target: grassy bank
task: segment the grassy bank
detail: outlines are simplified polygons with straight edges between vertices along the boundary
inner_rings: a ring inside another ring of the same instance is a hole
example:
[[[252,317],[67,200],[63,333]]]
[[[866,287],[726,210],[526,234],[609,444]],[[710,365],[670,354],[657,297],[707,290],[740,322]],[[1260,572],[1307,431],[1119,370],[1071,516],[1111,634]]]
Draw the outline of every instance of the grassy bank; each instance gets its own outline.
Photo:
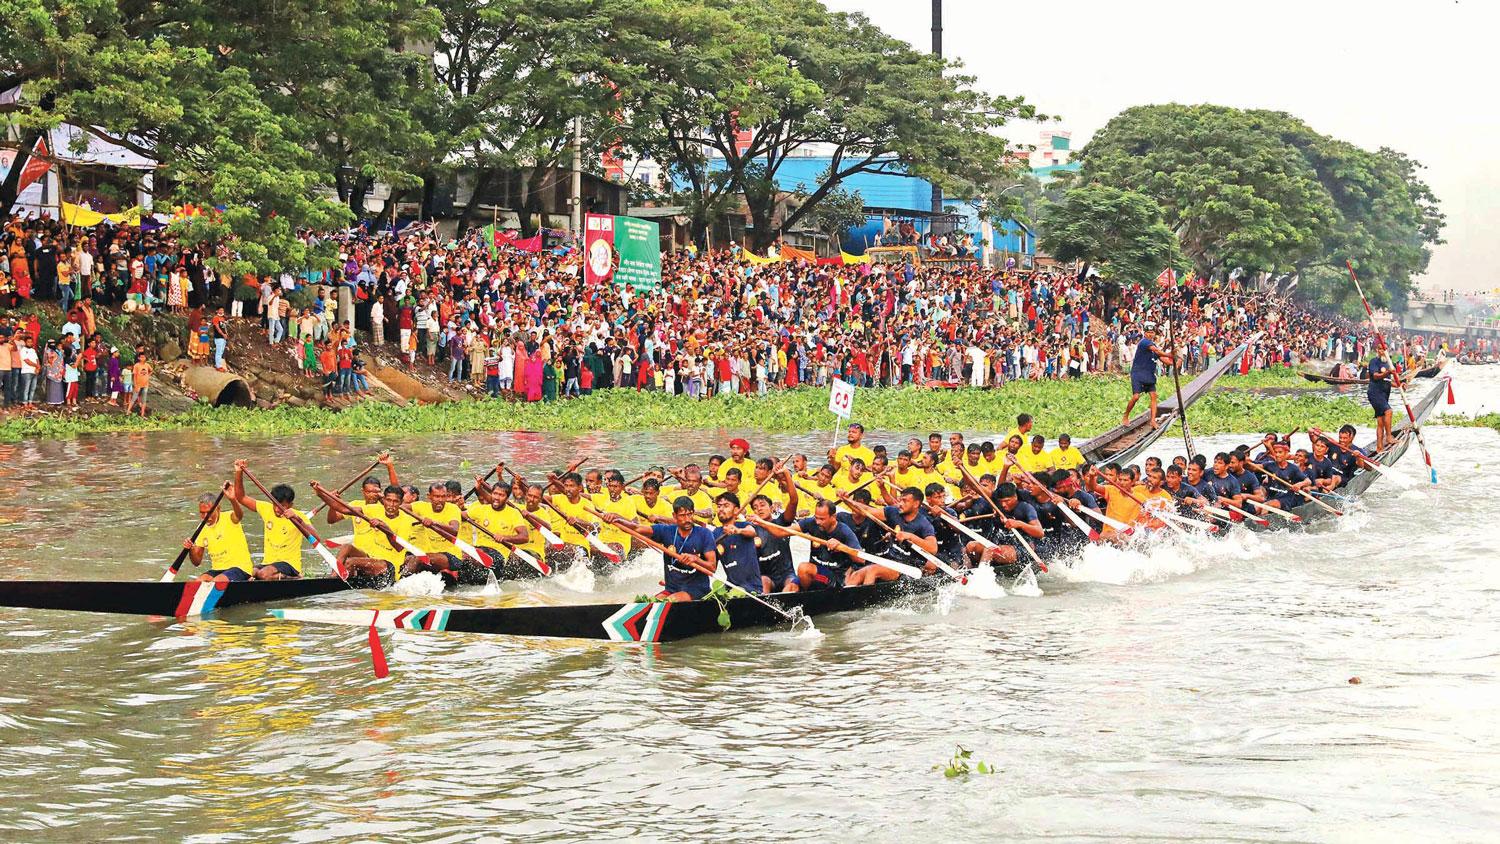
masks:
[[[784,431],[812,431],[831,427],[826,389],[805,388],[757,397],[716,397],[702,402],[633,391],[606,391],[576,400],[531,404],[496,401],[463,402],[402,408],[373,402],[337,411],[314,408],[241,409],[198,406],[184,413],[144,419],[109,414],[82,419],[54,416],[0,422],[0,442],[34,437],[59,438],[106,432],[190,430],[219,434],[284,435],[313,432],[375,434],[507,430],[563,431],[744,428]],[[923,390],[906,388],[859,391],[855,419],[879,430],[991,430],[1011,427],[1018,412],[1037,416],[1042,430],[1089,436],[1118,424],[1128,390],[1123,378],[1106,377],[1070,382],[1014,382],[999,390]],[[1248,377],[1228,376],[1219,383],[1224,387],[1196,403],[1189,415],[1194,432],[1204,434],[1331,426],[1369,415],[1361,401],[1310,394],[1303,379],[1283,373],[1258,373]],[[1296,393],[1268,397],[1243,389],[1252,387],[1300,388]]]

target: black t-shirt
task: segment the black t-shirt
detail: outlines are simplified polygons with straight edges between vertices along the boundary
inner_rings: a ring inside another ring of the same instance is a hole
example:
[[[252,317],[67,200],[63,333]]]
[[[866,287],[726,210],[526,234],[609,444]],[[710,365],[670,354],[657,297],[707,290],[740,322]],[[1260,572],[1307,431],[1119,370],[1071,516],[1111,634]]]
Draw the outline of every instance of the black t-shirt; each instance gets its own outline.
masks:
[[[893,528],[924,539],[935,535],[935,528],[925,514],[919,511],[910,522],[901,517],[899,506],[887,505],[884,509],[883,519]],[[919,567],[925,564],[925,560],[908,542],[889,542],[884,554],[897,562],[904,562]]]

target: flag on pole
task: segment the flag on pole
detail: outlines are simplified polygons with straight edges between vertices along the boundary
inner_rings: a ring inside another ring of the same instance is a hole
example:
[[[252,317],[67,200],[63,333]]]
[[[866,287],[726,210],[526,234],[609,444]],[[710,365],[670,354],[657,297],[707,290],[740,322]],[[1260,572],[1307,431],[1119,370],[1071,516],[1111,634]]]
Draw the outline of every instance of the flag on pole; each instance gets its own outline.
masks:
[[[18,194],[43,177],[51,168],[52,164],[50,151],[44,134],[37,142],[31,155],[28,159],[21,172],[17,189]]]
[[[1159,288],[1169,288],[1175,286],[1177,282],[1177,278],[1174,268],[1168,267],[1159,274],[1156,279],[1156,283]]]

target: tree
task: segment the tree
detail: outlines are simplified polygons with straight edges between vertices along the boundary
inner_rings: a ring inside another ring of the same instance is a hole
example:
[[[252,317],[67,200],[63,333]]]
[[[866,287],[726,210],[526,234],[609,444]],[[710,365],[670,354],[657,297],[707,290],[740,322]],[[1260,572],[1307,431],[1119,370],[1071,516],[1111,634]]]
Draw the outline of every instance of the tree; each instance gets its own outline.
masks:
[[[391,0],[284,0],[269,10],[261,4],[199,1],[126,3],[119,0],[0,0],[0,16],[15,27],[0,43],[0,91],[22,85],[23,96],[10,115],[20,137],[12,176],[19,173],[38,135],[63,122],[158,162],[152,190],[160,203],[220,206],[225,210],[173,225],[183,237],[220,244],[211,261],[225,269],[269,271],[319,260],[298,235],[299,228],[330,229],[344,224],[352,215],[329,196],[338,170],[347,166],[365,177],[399,178],[396,165],[417,127],[405,113],[406,94],[420,85],[424,58],[406,52],[403,45],[431,35],[432,16],[424,7]],[[15,178],[0,183],[0,206],[9,211],[17,200]]]
[[[1183,263],[1176,236],[1163,221],[1162,209],[1152,198],[1136,192],[1095,184],[1069,189],[1060,203],[1045,205],[1040,218],[1046,233],[1039,245],[1061,262],[1083,261],[1088,265],[1099,265],[1104,279],[1121,285],[1136,282],[1148,283],[1165,268]]]
[[[630,111],[635,117],[631,139],[637,149],[667,163],[706,202],[720,192],[744,192],[754,232],[753,248],[763,248],[817,207],[818,202],[860,173],[902,173],[933,180],[951,193],[973,195],[1002,168],[1006,142],[993,132],[1013,118],[1037,116],[1021,98],[989,97],[971,88],[974,80],[937,59],[885,34],[860,14],[832,13],[816,0],[771,0],[753,4],[737,0],[644,3],[646,10],[631,19],[635,53],[622,58],[632,75]],[[779,172],[790,156],[813,146],[826,150],[832,162],[825,176],[807,191],[808,201],[777,220]],[[708,221],[694,220],[701,233]]]
[[[1416,176],[1421,165],[1391,150],[1371,152],[1320,134],[1293,116],[1279,112],[1175,104],[1132,107],[1113,118],[1080,153],[1078,182],[1141,191],[1156,200],[1198,274],[1206,276],[1238,269],[1280,277],[1290,284],[1316,270],[1341,270],[1346,259],[1356,262],[1373,284],[1372,298],[1381,303],[1402,303],[1414,277],[1426,267],[1430,245],[1439,243],[1443,219],[1431,190]],[[1304,289],[1322,291],[1335,305],[1345,298],[1336,273],[1323,273]]]
[[[541,212],[543,195],[556,187],[543,180],[570,159],[574,117],[583,119],[586,160],[595,161],[620,139],[620,104],[616,79],[629,80],[611,61],[611,49],[628,55],[630,49],[609,33],[618,0],[493,0],[480,4],[458,0],[433,0],[442,17],[442,29],[434,48],[434,70],[437,86],[429,119],[438,134],[438,152],[426,179],[464,167],[474,168],[479,177],[463,218],[471,217],[495,170],[516,170],[521,178],[521,220],[524,233],[533,233]]]
[[[827,235],[835,246],[841,246],[844,237],[850,229],[864,224],[867,220],[863,199],[859,193],[836,189],[825,194],[814,206],[805,219],[819,231]],[[799,183],[793,197],[803,203],[811,201],[805,185]]]

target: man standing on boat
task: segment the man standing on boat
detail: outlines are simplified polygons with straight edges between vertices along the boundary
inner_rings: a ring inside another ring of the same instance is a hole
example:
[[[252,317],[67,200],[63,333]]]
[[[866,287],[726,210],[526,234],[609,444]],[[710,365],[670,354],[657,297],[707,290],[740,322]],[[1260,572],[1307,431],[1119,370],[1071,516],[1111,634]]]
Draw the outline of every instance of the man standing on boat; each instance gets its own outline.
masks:
[[[1374,412],[1376,423],[1376,453],[1385,451],[1392,437],[1392,420],[1393,414],[1390,399],[1392,385],[1399,376],[1390,363],[1386,359],[1383,351],[1377,351],[1369,365],[1369,381],[1367,389],[1367,398]]]
[[[1156,420],[1158,400],[1156,389],[1156,363],[1158,359],[1170,364],[1174,362],[1174,354],[1159,349],[1153,337],[1155,324],[1146,321],[1142,328],[1142,335],[1136,344],[1130,375],[1132,394],[1125,410],[1122,424],[1129,424],[1130,414],[1143,392],[1149,395],[1149,419],[1152,429],[1159,427]]]

